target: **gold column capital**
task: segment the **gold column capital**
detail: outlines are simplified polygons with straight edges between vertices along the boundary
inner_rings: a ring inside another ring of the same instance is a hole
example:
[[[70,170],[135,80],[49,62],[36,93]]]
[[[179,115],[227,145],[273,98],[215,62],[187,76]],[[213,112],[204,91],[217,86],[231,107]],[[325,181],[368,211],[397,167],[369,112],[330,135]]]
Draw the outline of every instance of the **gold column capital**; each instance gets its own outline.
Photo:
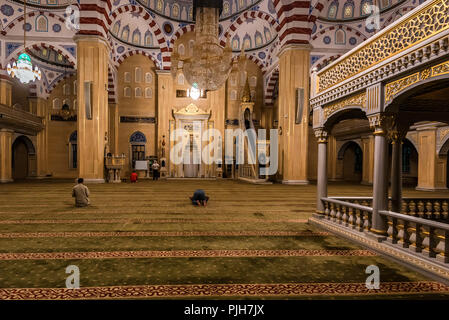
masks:
[[[314,130],[315,135],[319,144],[327,143],[328,141],[329,135],[328,137],[328,132],[322,128],[319,128]]]

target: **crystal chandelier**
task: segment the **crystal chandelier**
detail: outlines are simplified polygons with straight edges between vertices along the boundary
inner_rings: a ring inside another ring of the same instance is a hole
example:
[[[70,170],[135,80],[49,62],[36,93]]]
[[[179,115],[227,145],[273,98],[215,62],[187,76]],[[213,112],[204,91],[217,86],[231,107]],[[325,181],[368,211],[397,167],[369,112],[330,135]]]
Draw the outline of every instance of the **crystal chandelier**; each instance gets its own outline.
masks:
[[[219,30],[219,18],[223,4],[221,0],[194,0],[194,14],[196,18],[195,27],[195,42],[193,48],[193,53],[190,57],[184,58],[180,57],[175,46],[171,59],[172,65],[171,70],[173,76],[176,76],[178,69],[182,71],[188,83],[197,89],[213,91],[219,89],[227,79],[230,73],[232,66],[232,51],[229,39],[227,39],[226,48],[220,47],[218,38]],[[180,61],[182,66],[179,69]]]
[[[17,77],[21,83],[26,84],[37,79],[40,80],[41,78],[41,72],[36,65],[33,71],[33,66],[29,55],[25,52],[26,50],[26,0],[24,2],[24,23],[23,27],[24,31],[24,53],[20,54],[20,55],[17,61],[12,63],[12,67],[9,63],[7,66],[7,70],[8,74],[12,77]]]

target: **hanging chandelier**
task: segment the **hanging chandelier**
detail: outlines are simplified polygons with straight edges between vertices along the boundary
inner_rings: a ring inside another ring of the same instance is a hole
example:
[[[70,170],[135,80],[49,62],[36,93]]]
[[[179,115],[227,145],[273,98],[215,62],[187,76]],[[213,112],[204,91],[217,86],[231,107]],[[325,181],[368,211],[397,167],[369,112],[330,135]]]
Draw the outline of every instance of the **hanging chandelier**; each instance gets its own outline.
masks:
[[[40,80],[41,78],[41,72],[36,65],[33,71],[33,67],[30,56],[26,52],[26,0],[24,2],[24,23],[23,27],[24,31],[24,51],[19,57],[17,61],[7,65],[7,71],[10,76],[14,78],[14,77],[18,78],[21,83],[26,84],[37,79]]]
[[[171,66],[172,75],[176,76],[178,70],[182,71],[188,83],[196,89],[213,91],[219,89],[225,82],[229,76],[232,66],[232,50],[228,36],[225,48],[221,47],[219,43],[219,18],[224,3],[220,0],[194,0],[193,12],[195,19],[195,39],[192,55],[186,58],[181,58],[178,53],[175,47],[171,56],[172,68]]]

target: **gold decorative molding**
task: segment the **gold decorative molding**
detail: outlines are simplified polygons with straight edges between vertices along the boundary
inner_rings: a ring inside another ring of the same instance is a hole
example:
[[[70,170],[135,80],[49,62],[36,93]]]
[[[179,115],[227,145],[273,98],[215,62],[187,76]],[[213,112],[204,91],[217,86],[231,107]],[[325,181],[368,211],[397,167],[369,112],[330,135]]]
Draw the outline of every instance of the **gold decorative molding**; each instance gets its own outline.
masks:
[[[385,103],[389,103],[393,100],[394,96],[411,86],[418,82],[426,80],[440,75],[449,74],[449,61],[445,61],[445,62],[424,70],[392,82],[386,84],[385,89]]]
[[[429,38],[442,31],[449,29],[449,17],[447,13],[449,9],[449,0],[436,0],[434,1],[428,1],[428,4],[407,19],[398,24],[386,29],[377,36],[346,57],[323,71],[319,76],[319,92],[323,91],[387,59]]]
[[[197,107],[195,104],[192,103],[188,105],[188,106],[177,111],[174,108],[173,110],[173,114],[178,115],[186,115],[190,116],[195,115],[209,115],[211,114],[211,110],[205,111]]]
[[[346,107],[351,106],[359,106],[362,110],[366,109],[366,92],[362,92],[353,96],[348,97],[342,100],[324,107],[324,119],[328,119],[330,115]]]
[[[440,132],[440,142],[444,142],[443,141],[445,138],[449,133],[449,128],[445,128],[447,129],[442,129]]]

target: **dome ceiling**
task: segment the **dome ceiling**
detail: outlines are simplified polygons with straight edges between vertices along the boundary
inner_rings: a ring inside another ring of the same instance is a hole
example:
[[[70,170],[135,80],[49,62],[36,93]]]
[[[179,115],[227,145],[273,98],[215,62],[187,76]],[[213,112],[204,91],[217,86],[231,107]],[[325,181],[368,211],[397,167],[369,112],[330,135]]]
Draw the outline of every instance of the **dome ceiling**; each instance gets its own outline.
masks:
[[[35,48],[31,47],[27,49],[27,51],[31,57],[38,60],[39,61],[44,62],[51,65],[67,68],[73,68],[73,66],[69,60],[62,54],[59,53],[53,49],[49,48]]]
[[[193,0],[136,0],[136,1],[156,14],[178,21],[191,22],[193,21],[192,13],[193,7]],[[221,17],[221,21],[227,19],[246,10],[251,7],[261,2],[263,0],[223,0],[223,9]],[[113,0],[114,5],[118,5],[122,2],[126,2],[123,0]]]
[[[52,8],[56,8],[65,7],[69,5],[74,2],[71,0],[27,0],[27,6],[36,7]],[[24,1],[18,0],[8,0],[10,1],[22,4],[24,3]]]
[[[153,33],[150,28],[148,21],[144,20],[141,15],[137,13],[128,12],[120,15],[117,20],[112,23],[112,27],[109,32],[118,39],[126,43],[139,47],[151,48],[158,47],[155,43],[155,37]]]
[[[373,5],[374,0],[328,0],[323,9],[320,19],[324,20],[341,21],[364,19],[370,15],[370,5]],[[383,12],[394,8],[407,0],[378,0],[377,2],[380,7],[380,11]]]
[[[276,31],[273,27],[268,21],[261,19],[255,19],[247,18],[245,23],[240,26],[231,37],[231,43],[233,51],[239,51],[242,49],[242,45],[246,50],[252,50],[256,49],[261,48],[271,43],[276,39],[277,35]]]

